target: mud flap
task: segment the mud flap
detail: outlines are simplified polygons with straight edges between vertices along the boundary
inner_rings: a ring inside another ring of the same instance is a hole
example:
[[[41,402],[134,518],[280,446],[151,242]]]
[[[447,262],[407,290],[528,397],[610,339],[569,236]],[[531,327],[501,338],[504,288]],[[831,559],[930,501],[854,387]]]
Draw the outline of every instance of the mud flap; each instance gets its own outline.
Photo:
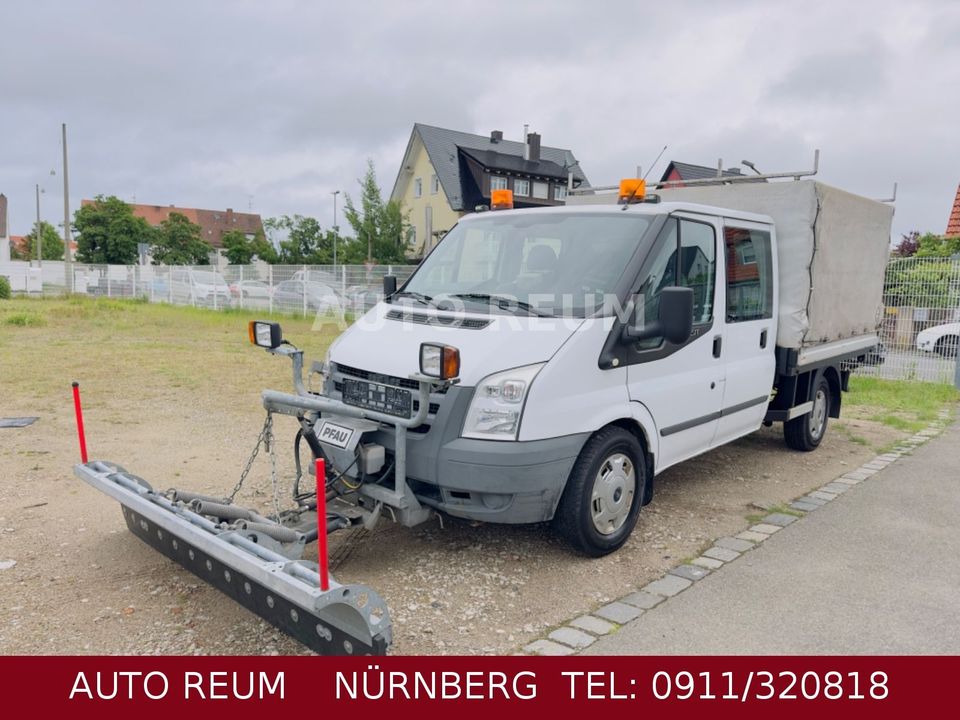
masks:
[[[75,474],[99,490],[119,501],[127,527],[142,540],[312,650],[323,655],[347,655],[386,654],[392,639],[391,621],[385,603],[375,591],[363,585],[341,585],[331,578],[329,591],[321,591],[315,563],[292,561],[254,542],[242,533],[223,530],[206,518],[152,490],[146,482],[110,463],[95,461],[75,466]]]

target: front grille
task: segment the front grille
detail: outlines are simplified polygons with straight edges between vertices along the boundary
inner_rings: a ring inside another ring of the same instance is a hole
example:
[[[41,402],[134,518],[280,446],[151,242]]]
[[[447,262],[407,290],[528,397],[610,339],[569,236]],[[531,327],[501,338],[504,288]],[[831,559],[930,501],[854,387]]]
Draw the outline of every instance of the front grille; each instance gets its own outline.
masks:
[[[435,415],[439,410],[439,403],[435,403],[431,402],[428,409],[428,415]],[[343,391],[343,383],[334,381],[334,389],[342,395]],[[412,407],[414,414],[419,408],[419,401],[415,399],[412,402]]]
[[[455,327],[474,330],[481,330],[490,325],[491,320],[478,318],[467,318],[444,316],[435,316],[395,310],[391,310],[386,314],[387,319],[417,324],[438,326]]]
[[[338,363],[336,367],[338,372],[344,375],[380,384],[389,385],[415,390],[419,390],[419,385],[418,381],[407,378],[402,378],[368,371],[344,365]]]

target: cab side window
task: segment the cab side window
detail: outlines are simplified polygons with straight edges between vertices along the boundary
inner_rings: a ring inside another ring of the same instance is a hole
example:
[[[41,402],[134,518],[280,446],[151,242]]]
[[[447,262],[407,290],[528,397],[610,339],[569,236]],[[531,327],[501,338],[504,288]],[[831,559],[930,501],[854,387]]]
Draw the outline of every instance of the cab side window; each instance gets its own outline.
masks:
[[[731,227],[725,227],[724,232],[727,276],[726,309],[726,319],[728,323],[767,319],[771,318],[773,309],[772,246],[770,232],[761,230]]]
[[[637,300],[645,324],[650,324],[658,319],[660,294],[665,287],[677,286],[693,288],[694,293],[694,325],[712,323],[715,288],[716,266],[716,239],[714,229],[711,225],[686,219],[670,218],[657,239],[646,271],[638,289]],[[642,349],[659,347],[663,341],[662,337],[641,340],[638,346]]]

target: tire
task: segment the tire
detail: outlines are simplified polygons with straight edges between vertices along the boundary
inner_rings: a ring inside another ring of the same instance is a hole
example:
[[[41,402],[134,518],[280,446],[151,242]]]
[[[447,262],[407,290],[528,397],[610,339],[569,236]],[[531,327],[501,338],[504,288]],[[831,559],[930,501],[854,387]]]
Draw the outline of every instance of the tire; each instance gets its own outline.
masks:
[[[953,335],[948,335],[939,339],[935,346],[935,352],[941,356],[947,358],[952,358],[957,356],[958,350],[958,346],[960,346],[960,337]]]
[[[637,522],[646,483],[646,464],[642,446],[634,434],[620,427],[610,426],[595,433],[585,444],[570,473],[553,522],[555,531],[569,542],[576,550],[590,557],[600,557],[616,551],[626,542]]]
[[[814,392],[814,406],[811,412],[788,421],[784,423],[784,436],[787,446],[795,450],[808,452],[817,448],[821,442],[826,432],[829,414],[832,402],[830,387],[826,378],[822,376],[818,379]]]

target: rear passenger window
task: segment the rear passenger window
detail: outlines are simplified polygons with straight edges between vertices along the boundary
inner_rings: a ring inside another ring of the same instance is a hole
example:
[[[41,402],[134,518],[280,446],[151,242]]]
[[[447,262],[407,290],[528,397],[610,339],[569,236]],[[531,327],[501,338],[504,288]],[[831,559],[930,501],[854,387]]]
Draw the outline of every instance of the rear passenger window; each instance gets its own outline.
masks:
[[[739,322],[772,318],[773,309],[772,254],[771,237],[769,231],[731,227],[724,229],[727,278],[726,322]]]

